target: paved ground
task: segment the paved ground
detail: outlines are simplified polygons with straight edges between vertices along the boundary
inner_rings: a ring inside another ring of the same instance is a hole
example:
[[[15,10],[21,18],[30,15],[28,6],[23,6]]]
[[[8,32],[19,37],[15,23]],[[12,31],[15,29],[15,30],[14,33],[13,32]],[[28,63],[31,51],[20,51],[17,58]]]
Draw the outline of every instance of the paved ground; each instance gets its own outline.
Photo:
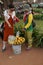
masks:
[[[0,41],[0,65],[43,65],[43,49],[41,48],[33,48],[29,51],[27,51],[24,49],[22,49],[22,53],[18,55],[13,54],[13,52],[11,46],[7,45],[7,49],[3,54],[1,51],[2,45]]]

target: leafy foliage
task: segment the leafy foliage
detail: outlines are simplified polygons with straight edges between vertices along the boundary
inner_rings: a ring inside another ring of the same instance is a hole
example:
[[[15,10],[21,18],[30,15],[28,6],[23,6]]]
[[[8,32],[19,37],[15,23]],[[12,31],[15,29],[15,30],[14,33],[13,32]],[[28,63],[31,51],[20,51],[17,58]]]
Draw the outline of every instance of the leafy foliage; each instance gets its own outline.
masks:
[[[24,37],[24,32],[22,32],[22,28],[23,29],[25,24],[24,24],[23,20],[19,20],[21,21],[17,23],[15,23],[14,27],[15,33],[16,35],[17,31],[20,31],[20,36]]]
[[[38,15],[34,15],[34,19],[37,20],[43,20],[43,14],[36,14]]]
[[[33,40],[33,46],[36,47],[43,47],[43,34],[41,34],[39,33],[39,29],[34,29],[33,32],[33,36],[32,34]]]
[[[42,13],[43,11],[42,7],[41,9],[39,8],[35,8],[32,10],[36,13]]]

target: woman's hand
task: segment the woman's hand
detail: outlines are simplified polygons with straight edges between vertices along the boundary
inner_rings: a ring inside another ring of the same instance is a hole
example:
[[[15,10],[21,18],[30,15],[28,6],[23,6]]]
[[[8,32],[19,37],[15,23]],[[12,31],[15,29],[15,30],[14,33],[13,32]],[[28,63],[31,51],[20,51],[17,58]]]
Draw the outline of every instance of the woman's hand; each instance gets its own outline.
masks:
[[[9,24],[8,26],[11,28],[13,27]]]
[[[24,32],[27,30],[24,28],[21,30]]]

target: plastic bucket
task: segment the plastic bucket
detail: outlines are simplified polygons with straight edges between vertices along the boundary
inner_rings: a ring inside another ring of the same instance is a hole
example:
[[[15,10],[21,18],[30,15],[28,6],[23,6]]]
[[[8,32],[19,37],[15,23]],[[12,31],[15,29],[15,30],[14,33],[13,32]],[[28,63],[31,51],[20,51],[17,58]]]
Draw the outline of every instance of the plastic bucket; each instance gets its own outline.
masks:
[[[20,54],[21,52],[21,45],[12,45],[12,47],[14,54]]]

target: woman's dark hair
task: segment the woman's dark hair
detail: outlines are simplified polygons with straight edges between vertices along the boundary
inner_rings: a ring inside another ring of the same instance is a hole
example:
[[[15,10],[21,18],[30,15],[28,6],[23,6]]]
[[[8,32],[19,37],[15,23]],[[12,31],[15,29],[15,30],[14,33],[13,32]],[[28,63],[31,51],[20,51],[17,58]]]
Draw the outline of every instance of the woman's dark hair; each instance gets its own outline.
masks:
[[[34,14],[33,9],[31,10],[32,12],[32,14]]]
[[[14,5],[13,4],[9,4],[8,7],[9,9],[14,8]]]

